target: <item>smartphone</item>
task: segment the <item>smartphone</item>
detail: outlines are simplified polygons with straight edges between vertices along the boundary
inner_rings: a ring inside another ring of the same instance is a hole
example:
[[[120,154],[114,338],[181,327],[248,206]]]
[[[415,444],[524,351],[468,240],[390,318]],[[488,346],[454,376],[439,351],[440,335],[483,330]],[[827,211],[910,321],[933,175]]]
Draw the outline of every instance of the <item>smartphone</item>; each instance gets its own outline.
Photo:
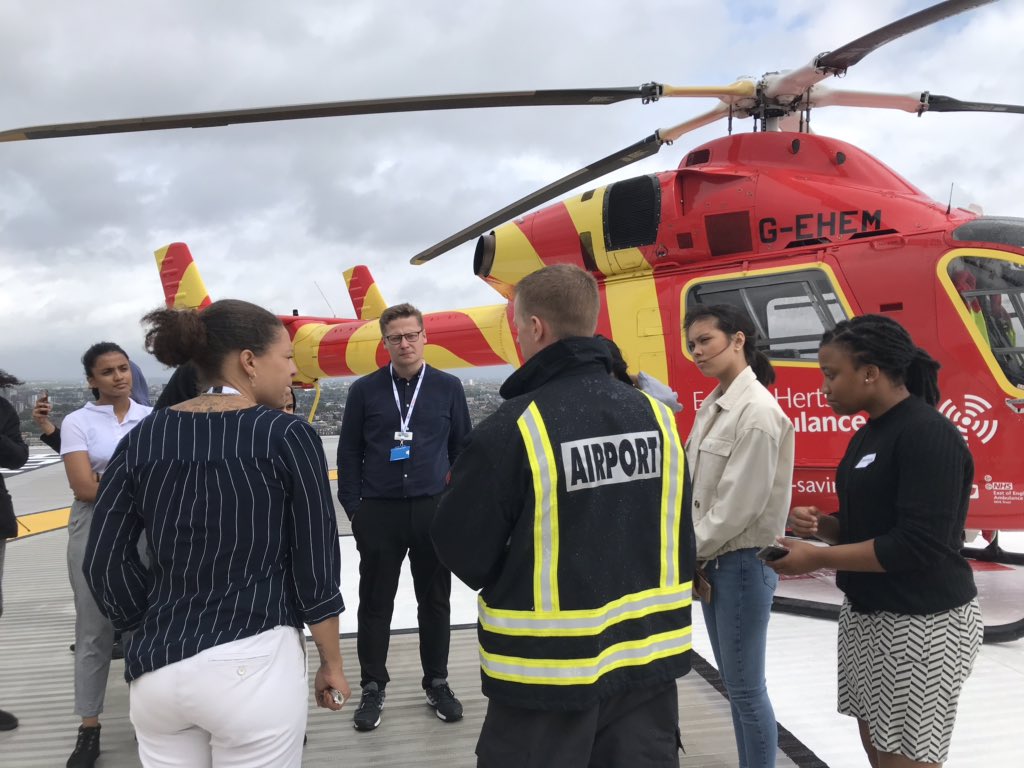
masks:
[[[784,547],[777,545],[770,545],[763,548],[757,552],[757,557],[767,562],[778,560],[790,553],[790,550]]]
[[[37,399],[41,402],[48,402],[49,398],[48,389],[42,389]]]

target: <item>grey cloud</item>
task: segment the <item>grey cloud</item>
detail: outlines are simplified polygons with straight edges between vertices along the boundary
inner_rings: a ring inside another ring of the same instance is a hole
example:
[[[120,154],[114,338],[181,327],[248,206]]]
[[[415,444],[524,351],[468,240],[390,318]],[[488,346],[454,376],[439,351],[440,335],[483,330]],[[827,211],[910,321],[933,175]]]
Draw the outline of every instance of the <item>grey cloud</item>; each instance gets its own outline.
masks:
[[[162,299],[151,253],[171,240],[189,241],[212,295],[248,298],[276,310],[330,314],[313,281],[317,282],[339,315],[351,314],[340,273],[354,263],[370,264],[387,298],[410,300],[429,309],[496,303],[498,295],[470,275],[471,244],[418,269],[406,264],[411,254],[562,174],[710,107],[702,102],[663,99],[659,104],[377,116],[0,145],[0,273],[15,275],[0,287],[3,323],[25,329],[5,350],[4,366],[25,376],[76,370],[80,351],[95,339],[115,335],[141,355],[138,317]],[[676,84],[712,84],[806,63],[811,56],[930,3],[926,0],[857,5],[795,0],[791,3],[654,0],[512,4],[383,2],[248,2],[243,6],[189,0],[90,4],[17,0],[0,6],[0,126],[406,94],[636,84],[654,79]],[[948,116],[820,110],[812,122],[819,131],[852,141],[885,161],[937,198],[951,181],[990,212],[1019,213],[1024,191],[1016,177],[1018,116]],[[1020,4],[1001,3],[912,36],[871,55],[836,86],[904,91],[926,88],[958,97],[1024,102],[1023,86],[1010,74],[1024,69],[1023,53],[1012,36],[1024,23]],[[634,175],[675,166],[690,147],[725,133],[724,123],[697,132],[628,171]]]

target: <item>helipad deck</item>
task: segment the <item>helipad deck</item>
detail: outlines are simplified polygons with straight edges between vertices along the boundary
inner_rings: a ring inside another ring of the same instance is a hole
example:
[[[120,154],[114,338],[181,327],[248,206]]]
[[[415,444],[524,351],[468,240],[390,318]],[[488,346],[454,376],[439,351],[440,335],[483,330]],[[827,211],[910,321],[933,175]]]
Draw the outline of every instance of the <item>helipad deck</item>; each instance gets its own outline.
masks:
[[[4,614],[0,621],[0,707],[13,712],[22,720],[19,730],[0,734],[0,767],[61,766],[73,747],[78,720],[73,714],[72,668],[73,610],[65,557],[66,531],[59,529],[8,543],[4,583]],[[352,730],[350,707],[338,714],[310,708],[305,765],[346,764],[376,766],[474,766],[473,751],[486,704],[480,692],[474,630],[457,628],[452,632],[451,684],[466,706],[466,720],[449,726],[435,719],[421,696],[415,635],[404,632],[415,624],[415,604],[407,572],[398,591],[390,667],[392,674],[382,728],[366,735]],[[775,614],[769,626],[767,673],[769,690],[781,728],[779,766],[859,768],[865,764],[854,722],[836,713],[836,623]],[[1024,640],[983,647],[961,700],[949,766],[1004,768],[1020,765],[1020,723],[1024,721]],[[695,655],[695,671],[679,682],[680,716],[687,752],[679,766],[721,768],[737,765],[727,701],[712,684],[716,674]],[[121,662],[113,662],[108,689],[99,768],[139,765],[127,712],[127,693]],[[68,492],[63,469],[58,463],[7,479],[19,515],[66,507]],[[978,573],[983,612],[989,624],[1019,617],[1024,568]],[[342,617],[342,632],[354,632],[358,558],[345,516],[341,516],[342,588],[350,609]],[[475,595],[457,582],[452,595],[453,622],[464,627],[475,620]],[[835,598],[834,586],[804,580],[785,584],[779,593],[827,601]],[[710,660],[710,651],[699,608],[694,611],[694,649]],[[358,678],[353,639],[346,635],[342,644],[350,674]],[[1024,551],[1024,534],[1016,534],[1003,543],[1015,551]],[[336,439],[326,438],[326,455],[333,464]]]
[[[0,706],[18,715],[21,725],[16,731],[0,734],[0,764],[7,768],[62,765],[74,745],[78,720],[73,713],[73,655],[68,648],[73,639],[74,612],[66,565],[66,530],[57,530],[8,544],[4,583],[4,614],[0,622]],[[393,638],[388,666],[394,681],[389,685],[383,723],[376,732],[360,733],[351,728],[352,702],[340,714],[318,709],[311,703],[304,765],[332,764],[342,756],[346,764],[373,766],[443,766],[450,768],[475,765],[474,749],[487,703],[480,691],[475,629],[468,627],[453,630],[449,682],[465,704],[466,716],[460,723],[446,724],[438,720],[426,704],[419,686],[420,676],[416,634],[400,629]],[[687,750],[679,765],[696,768],[724,768],[737,765],[728,703],[719,691],[696,671],[679,682],[680,715]],[[123,678],[123,661],[112,662],[103,722],[101,767],[140,766],[128,714],[128,690]],[[346,635],[342,646],[351,683],[359,682],[354,639]],[[780,752],[779,766],[822,766],[823,762],[806,759],[807,751],[791,738],[787,748],[799,750],[805,759],[795,763]],[[714,680],[714,669],[698,662],[698,666]],[[354,582],[349,581],[347,592],[354,593]],[[396,614],[396,624],[403,624],[403,617]]]

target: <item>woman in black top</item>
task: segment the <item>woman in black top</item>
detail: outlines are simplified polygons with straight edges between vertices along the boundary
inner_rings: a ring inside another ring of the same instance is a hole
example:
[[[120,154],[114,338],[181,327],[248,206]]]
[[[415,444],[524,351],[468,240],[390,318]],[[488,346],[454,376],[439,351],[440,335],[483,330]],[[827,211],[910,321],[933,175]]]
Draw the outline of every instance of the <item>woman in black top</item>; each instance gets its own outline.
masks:
[[[320,438],[306,422],[280,411],[283,394],[296,372],[289,335],[275,315],[245,301],[221,300],[199,311],[158,310],[147,315],[146,347],[163,363],[176,366],[193,359],[203,381],[218,389],[154,413],[120,442],[102,479],[84,569],[97,603],[118,629],[133,631],[125,652],[125,677],[131,684],[130,709],[143,764],[164,766],[229,765],[299,767],[306,719],[308,691],[302,624],[308,625],[321,658],[315,681],[317,705],[338,711],[350,693],[339,647],[338,616],[344,608],[339,588],[340,561],[335,512]],[[143,568],[135,544],[145,530],[151,566]]]
[[[770,565],[780,574],[795,575],[833,567],[845,596],[839,624],[839,712],[858,718],[862,741],[871,766],[940,766],[947,758],[960,688],[969,675],[982,640],[983,629],[971,567],[960,554],[973,476],[973,461],[962,435],[938,410],[937,362],[915,345],[903,327],[885,316],[868,315],[841,322],[823,336],[818,359],[824,378],[822,390],[838,415],[866,411],[870,420],[853,436],[837,471],[838,516],[822,515],[816,507],[797,507],[791,511],[790,526],[798,536],[815,537],[833,546],[822,547],[790,539],[783,541],[791,552]]]
[[[20,421],[12,405],[4,398],[0,396],[0,467],[8,469],[18,469],[26,463],[29,453],[28,446],[21,437]],[[6,488],[2,474],[0,477],[0,615],[2,615],[2,581],[6,539],[16,537],[18,533],[18,526],[11,498]],[[14,730],[18,725],[18,719],[12,714],[0,709],[0,731]],[[16,378],[0,369],[0,389],[23,383]]]

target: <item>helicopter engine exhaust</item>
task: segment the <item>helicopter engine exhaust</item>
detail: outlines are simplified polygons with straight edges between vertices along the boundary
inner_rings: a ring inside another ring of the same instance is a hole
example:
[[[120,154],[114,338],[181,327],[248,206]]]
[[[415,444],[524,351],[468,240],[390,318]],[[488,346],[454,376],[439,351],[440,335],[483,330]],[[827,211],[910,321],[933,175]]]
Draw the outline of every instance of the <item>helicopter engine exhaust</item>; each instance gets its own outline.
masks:
[[[493,267],[496,248],[496,238],[493,231],[479,237],[475,249],[473,264],[474,274],[479,277],[485,278],[489,276]]]

